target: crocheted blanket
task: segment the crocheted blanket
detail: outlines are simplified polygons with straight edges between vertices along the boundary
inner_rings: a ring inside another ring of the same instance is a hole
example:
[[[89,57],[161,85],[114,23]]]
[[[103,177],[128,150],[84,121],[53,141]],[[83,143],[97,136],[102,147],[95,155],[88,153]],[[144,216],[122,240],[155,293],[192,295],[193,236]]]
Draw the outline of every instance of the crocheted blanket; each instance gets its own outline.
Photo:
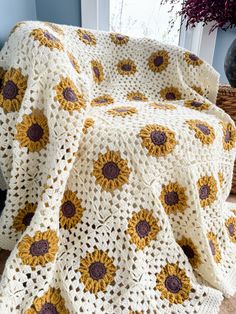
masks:
[[[100,32],[42,22],[23,22],[16,25],[0,54],[0,152],[1,168],[8,188],[7,199],[0,223],[0,247],[12,251],[5,268],[0,285],[0,313],[53,314],[82,313],[150,313],[218,313],[222,295],[231,296],[236,290],[236,211],[230,203],[225,203],[230,191],[235,151],[236,132],[231,118],[215,105],[219,77],[212,67],[188,51],[147,39],[130,38],[121,34]]]

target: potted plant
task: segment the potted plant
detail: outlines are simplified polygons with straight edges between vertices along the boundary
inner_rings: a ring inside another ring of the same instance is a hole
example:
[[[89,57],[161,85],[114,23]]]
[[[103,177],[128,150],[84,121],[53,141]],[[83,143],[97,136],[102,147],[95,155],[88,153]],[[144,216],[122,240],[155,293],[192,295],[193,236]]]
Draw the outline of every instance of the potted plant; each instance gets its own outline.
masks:
[[[182,1],[183,3],[181,11],[179,13],[186,21],[186,27],[195,27],[197,23],[202,22],[204,26],[209,23],[213,23],[210,32],[211,32],[217,28],[222,28],[220,29],[226,30],[230,28],[236,27],[236,0],[162,0],[162,4],[167,3],[171,3],[173,7],[177,2]],[[224,66],[226,75],[232,87],[236,87],[236,38],[234,40],[229,48],[225,58]]]

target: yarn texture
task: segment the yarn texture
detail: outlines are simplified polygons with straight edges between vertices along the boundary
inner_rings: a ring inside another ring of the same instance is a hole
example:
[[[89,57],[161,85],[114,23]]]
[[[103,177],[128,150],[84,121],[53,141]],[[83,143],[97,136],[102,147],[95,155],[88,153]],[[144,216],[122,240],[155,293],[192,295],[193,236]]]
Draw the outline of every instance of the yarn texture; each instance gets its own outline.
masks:
[[[236,130],[233,122],[227,114],[215,105],[219,77],[213,68],[195,55],[179,47],[163,44],[154,40],[133,38],[119,34],[95,31],[43,22],[21,22],[14,27],[0,54],[0,165],[7,187],[7,198],[0,222],[0,248],[12,251],[0,281],[0,314],[84,313],[127,314],[218,313],[223,296],[233,295],[236,290],[236,207],[226,201],[230,191],[235,155]]]

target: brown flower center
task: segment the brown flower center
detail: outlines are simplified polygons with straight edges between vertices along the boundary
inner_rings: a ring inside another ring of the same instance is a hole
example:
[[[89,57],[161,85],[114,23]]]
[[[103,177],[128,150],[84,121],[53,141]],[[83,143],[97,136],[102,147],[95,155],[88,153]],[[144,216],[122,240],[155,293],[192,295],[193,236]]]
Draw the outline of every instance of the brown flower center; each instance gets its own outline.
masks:
[[[142,220],[138,222],[135,228],[137,233],[140,238],[144,238],[144,237],[148,236],[149,232],[150,232],[151,228],[149,224],[146,220]]]
[[[157,65],[157,67],[163,64],[163,57],[161,56],[157,56],[156,58],[155,56],[154,63],[156,67]]]
[[[206,184],[202,186],[201,187],[199,190],[199,196],[201,200],[206,199],[209,197],[210,191],[210,186],[209,188],[208,184]]]
[[[211,251],[212,255],[215,255],[215,248],[214,244],[212,240],[209,240],[209,244]]]
[[[99,262],[93,262],[89,267],[89,273],[92,279],[95,280],[100,280],[104,278],[102,277],[104,277],[106,273],[106,269],[103,263]]]
[[[108,100],[105,98],[100,98],[102,99],[98,99],[97,98],[96,103],[100,104],[105,103],[107,103]]]
[[[133,96],[132,99],[134,100],[141,101],[142,99],[142,97],[140,96]]]
[[[46,32],[45,30],[44,35],[48,40],[54,41],[58,41],[58,40],[54,35],[47,31]]]
[[[189,54],[189,58],[193,61],[196,61],[200,59],[195,55],[193,54]]]
[[[227,144],[230,140],[231,138],[231,133],[227,128],[225,135],[225,139],[224,139]]]
[[[124,40],[125,37],[123,35],[119,34],[117,34],[116,37],[116,39],[120,41]]]
[[[202,124],[196,124],[196,126],[200,131],[206,135],[209,135],[210,134],[210,130],[206,125]]]
[[[116,179],[119,175],[120,171],[119,167],[113,162],[111,161],[112,162],[108,162],[103,166],[102,170],[102,174],[105,175],[103,176],[110,180]]]
[[[39,314],[59,314],[59,313],[56,308],[54,304],[50,303],[47,303],[43,304],[43,305],[38,313]]]
[[[189,259],[194,258],[194,252],[192,248],[190,247],[192,246],[187,245],[183,245],[182,248],[185,254]]]
[[[202,106],[202,103],[197,101],[192,101],[191,106],[196,107],[197,108]]]
[[[95,75],[99,80],[100,76],[100,72],[98,68],[99,67],[94,66],[93,69]]]
[[[83,34],[83,38],[88,41],[91,42],[92,40],[89,34]]]
[[[161,131],[157,131],[155,130],[151,132],[151,139],[154,145],[159,145],[157,146],[164,145],[167,139],[167,137],[165,133],[166,132]]]
[[[121,67],[123,71],[128,71],[126,72],[131,71],[131,65],[129,64],[123,64],[122,67]]]
[[[29,128],[28,127],[27,134],[28,138],[32,141],[35,142],[39,141],[43,136],[44,132],[43,128],[37,123],[32,124]]]
[[[67,101],[74,102],[78,100],[76,95],[74,91],[73,92],[72,88],[68,87],[64,89],[63,94],[64,97]]]
[[[114,110],[119,113],[126,112],[129,110],[126,108],[115,108]]]
[[[74,216],[76,211],[76,209],[74,205],[71,201],[67,201],[64,203],[63,204],[61,208],[63,214],[66,218],[70,218]]]
[[[19,89],[17,85],[12,81],[10,80],[8,80],[3,88],[2,92],[4,99],[8,99],[12,100],[12,99],[16,98],[16,97],[18,94]]]
[[[173,191],[169,192],[167,192],[165,196],[165,203],[170,206],[172,206],[178,203],[179,201],[179,197],[177,192]]]
[[[167,277],[165,281],[165,286],[168,291],[172,293],[177,293],[181,290],[182,286],[182,284],[180,280],[177,276],[173,275],[171,275]]]
[[[231,223],[228,225],[228,229],[231,236],[233,236],[235,232],[235,228],[233,223]]]
[[[27,213],[23,219],[23,223],[25,226],[29,226],[31,222],[32,218],[34,215],[34,213],[32,212],[28,213]]]
[[[175,100],[176,98],[175,94],[173,93],[175,92],[167,92],[166,95],[166,99],[169,100]]]
[[[30,250],[30,254],[33,256],[38,256],[43,255],[47,253],[48,253],[49,248],[49,244],[47,240],[38,240],[40,241],[36,241],[31,245]]]

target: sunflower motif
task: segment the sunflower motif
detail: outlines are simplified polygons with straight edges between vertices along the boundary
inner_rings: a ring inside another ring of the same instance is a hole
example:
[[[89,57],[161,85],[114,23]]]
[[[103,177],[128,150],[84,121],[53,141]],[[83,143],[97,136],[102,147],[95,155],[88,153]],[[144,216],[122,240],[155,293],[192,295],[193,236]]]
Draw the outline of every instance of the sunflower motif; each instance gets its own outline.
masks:
[[[223,139],[222,137],[223,147],[224,149],[229,151],[230,150],[234,148],[236,140],[236,130],[234,126],[230,123],[222,122],[223,130]]]
[[[94,120],[91,118],[87,118],[84,123],[84,125],[82,131],[84,134],[88,134],[87,133],[88,128],[92,127],[94,124]]]
[[[169,55],[167,51],[165,50],[159,50],[157,51],[152,53],[148,59],[148,65],[151,71],[156,72],[154,73],[159,73],[166,69],[169,63]]]
[[[41,45],[48,47],[51,50],[55,48],[55,49],[62,50],[64,49],[63,45],[60,40],[47,30],[44,30],[40,28],[39,29],[35,29],[31,32],[31,36],[35,38],[34,39],[40,42],[40,46]]]
[[[207,236],[210,249],[214,259],[216,263],[219,263],[221,260],[221,254],[218,242],[216,235],[212,232],[208,232]]]
[[[102,65],[99,61],[93,60],[91,62],[91,66],[93,73],[93,78],[95,83],[100,84],[104,79],[104,73]]]
[[[146,148],[148,150],[148,154],[152,156],[158,157],[165,156],[171,153],[177,143],[175,137],[175,133],[166,127],[160,125],[154,124],[150,125],[147,125],[143,128],[140,130],[139,135],[141,137],[142,141],[142,146]]]
[[[36,297],[33,302],[33,303],[29,309],[24,312],[24,314],[69,314],[69,310],[67,309],[65,305],[65,301],[61,295],[60,289],[49,287],[49,288],[46,293],[44,293],[42,297]]]
[[[210,205],[216,200],[217,194],[217,183],[213,176],[203,176],[198,180],[197,184],[199,196],[201,207],[205,207]]]
[[[134,75],[137,71],[136,65],[135,64],[132,60],[128,58],[129,59],[124,59],[118,62],[117,66],[117,70],[120,75],[125,76],[129,76]]]
[[[3,79],[1,88],[0,89],[0,107],[2,107],[3,108],[5,112],[11,112],[18,111],[21,105],[27,86],[27,81],[28,77],[22,74],[20,69],[18,69],[10,68],[5,74]]]
[[[183,238],[178,241],[177,241],[184,253],[187,257],[189,261],[193,268],[198,268],[202,262],[201,263],[201,258],[196,247],[191,239],[189,238],[181,237]]]
[[[41,110],[36,109],[32,111],[32,113],[28,115],[24,115],[23,118],[22,122],[17,124],[16,127],[17,132],[14,138],[20,142],[20,147],[27,147],[30,152],[37,152],[44,148],[48,143],[49,141],[49,131],[46,117]]]
[[[94,165],[92,174],[96,179],[96,183],[101,186],[103,190],[111,192],[116,189],[120,189],[123,185],[128,183],[129,176],[131,172],[131,170],[128,166],[127,160],[122,159],[119,152],[112,151],[108,151],[104,154],[99,153],[98,160],[94,161]]]
[[[103,106],[111,104],[115,101],[114,100],[110,95],[106,94],[105,94],[101,96],[99,96],[97,97],[92,100],[91,103],[92,106]]]
[[[107,286],[112,284],[114,280],[115,275],[116,271],[116,267],[114,264],[114,259],[108,255],[108,253],[104,251],[97,249],[91,253],[87,253],[85,257],[80,261],[80,267],[76,270],[81,273],[80,281],[84,286],[84,290],[96,295],[99,291],[106,292]]]
[[[179,89],[173,86],[169,86],[171,87],[162,88],[160,91],[160,95],[162,99],[170,101],[180,100],[182,96],[179,90],[177,90]]]
[[[49,22],[44,22],[45,26],[47,26],[53,30],[55,32],[60,35],[64,35],[64,33],[63,29],[56,24]]]
[[[184,210],[188,207],[187,202],[187,197],[185,193],[186,189],[178,184],[176,181],[175,183],[171,183],[162,186],[162,190],[160,195],[160,199],[163,206],[167,214],[175,214],[179,212],[184,212]]]
[[[198,57],[194,54],[189,52],[185,52],[184,54],[184,58],[188,65],[192,65],[194,67],[199,66],[204,63],[203,62],[199,57]]]
[[[231,241],[234,243],[236,243],[236,218],[234,217],[230,217],[226,220],[225,225],[226,227]]]
[[[77,61],[74,56],[70,53],[68,52],[67,54],[71,64],[78,74],[80,73],[80,67]]]
[[[200,86],[192,85],[194,86],[191,86],[192,89],[200,95],[203,96],[204,92]]]
[[[231,211],[232,211],[235,216],[236,214],[236,209],[231,209]]]
[[[158,219],[153,216],[153,211],[152,211],[145,209],[141,209],[138,213],[133,213],[132,217],[129,219],[127,232],[130,236],[130,241],[134,244],[135,244],[138,249],[142,250],[147,246],[149,245],[151,241],[155,239],[160,229],[158,226]]]
[[[144,101],[142,102],[148,101],[148,99],[143,93],[139,92],[129,92],[127,95],[127,99],[130,101]]]
[[[4,79],[4,77],[7,72],[8,71],[4,70],[1,66],[0,69],[0,93],[3,85]]]
[[[218,172],[218,177],[220,185],[221,189],[222,188],[224,181],[224,176],[222,172]]]
[[[81,29],[78,29],[77,32],[77,34],[82,42],[87,45],[93,46],[96,45],[96,39],[93,33],[89,31]]]
[[[27,234],[24,236],[17,246],[18,250],[18,257],[21,258],[23,265],[29,265],[32,267],[39,265],[44,266],[48,263],[54,261],[56,254],[58,250],[58,237],[55,231],[51,230],[48,230],[44,232],[37,231],[32,237]]]
[[[206,122],[199,120],[188,120],[187,119],[186,124],[188,124],[190,130],[193,130],[195,133],[195,137],[201,141],[203,145],[204,144],[208,144],[206,145],[212,144],[215,138],[215,132],[213,127],[211,126]]]
[[[15,24],[15,25],[11,30],[9,35],[12,35],[18,28],[24,24],[24,22],[19,22]]]
[[[156,274],[156,285],[155,289],[161,293],[161,299],[167,299],[171,303],[177,304],[181,304],[188,299],[191,289],[190,278],[186,275],[185,270],[181,269],[178,265],[171,263],[167,263],[166,266],[161,269],[160,273]]]
[[[208,103],[198,101],[194,100],[186,100],[184,103],[184,105],[185,107],[201,111],[204,110],[208,110],[210,106]]]
[[[66,190],[63,197],[60,209],[60,226],[63,228],[68,230],[74,228],[81,221],[82,215],[84,210],[81,205],[81,200],[77,197],[76,193],[70,190]]]
[[[22,232],[26,230],[27,226],[29,226],[33,216],[37,207],[37,204],[30,203],[26,202],[25,206],[23,208],[19,209],[18,213],[15,218],[14,218],[12,227],[18,232]]]
[[[79,92],[72,80],[68,77],[64,78],[62,76],[61,80],[58,85],[55,86],[54,89],[56,91],[56,95],[54,99],[59,102],[61,107],[65,110],[70,111],[76,110],[79,111],[83,108],[85,107],[85,102],[84,98]]]
[[[112,42],[117,46],[119,46],[127,44],[129,40],[129,37],[118,33],[110,33],[110,37]]]
[[[121,107],[116,107],[107,111],[107,114],[114,116],[119,116],[123,117],[137,113],[137,109],[133,107],[125,106],[119,106]]]
[[[156,109],[165,110],[175,110],[176,108],[175,106],[171,104],[166,104],[153,102],[149,104],[151,105],[149,106],[151,106]]]

